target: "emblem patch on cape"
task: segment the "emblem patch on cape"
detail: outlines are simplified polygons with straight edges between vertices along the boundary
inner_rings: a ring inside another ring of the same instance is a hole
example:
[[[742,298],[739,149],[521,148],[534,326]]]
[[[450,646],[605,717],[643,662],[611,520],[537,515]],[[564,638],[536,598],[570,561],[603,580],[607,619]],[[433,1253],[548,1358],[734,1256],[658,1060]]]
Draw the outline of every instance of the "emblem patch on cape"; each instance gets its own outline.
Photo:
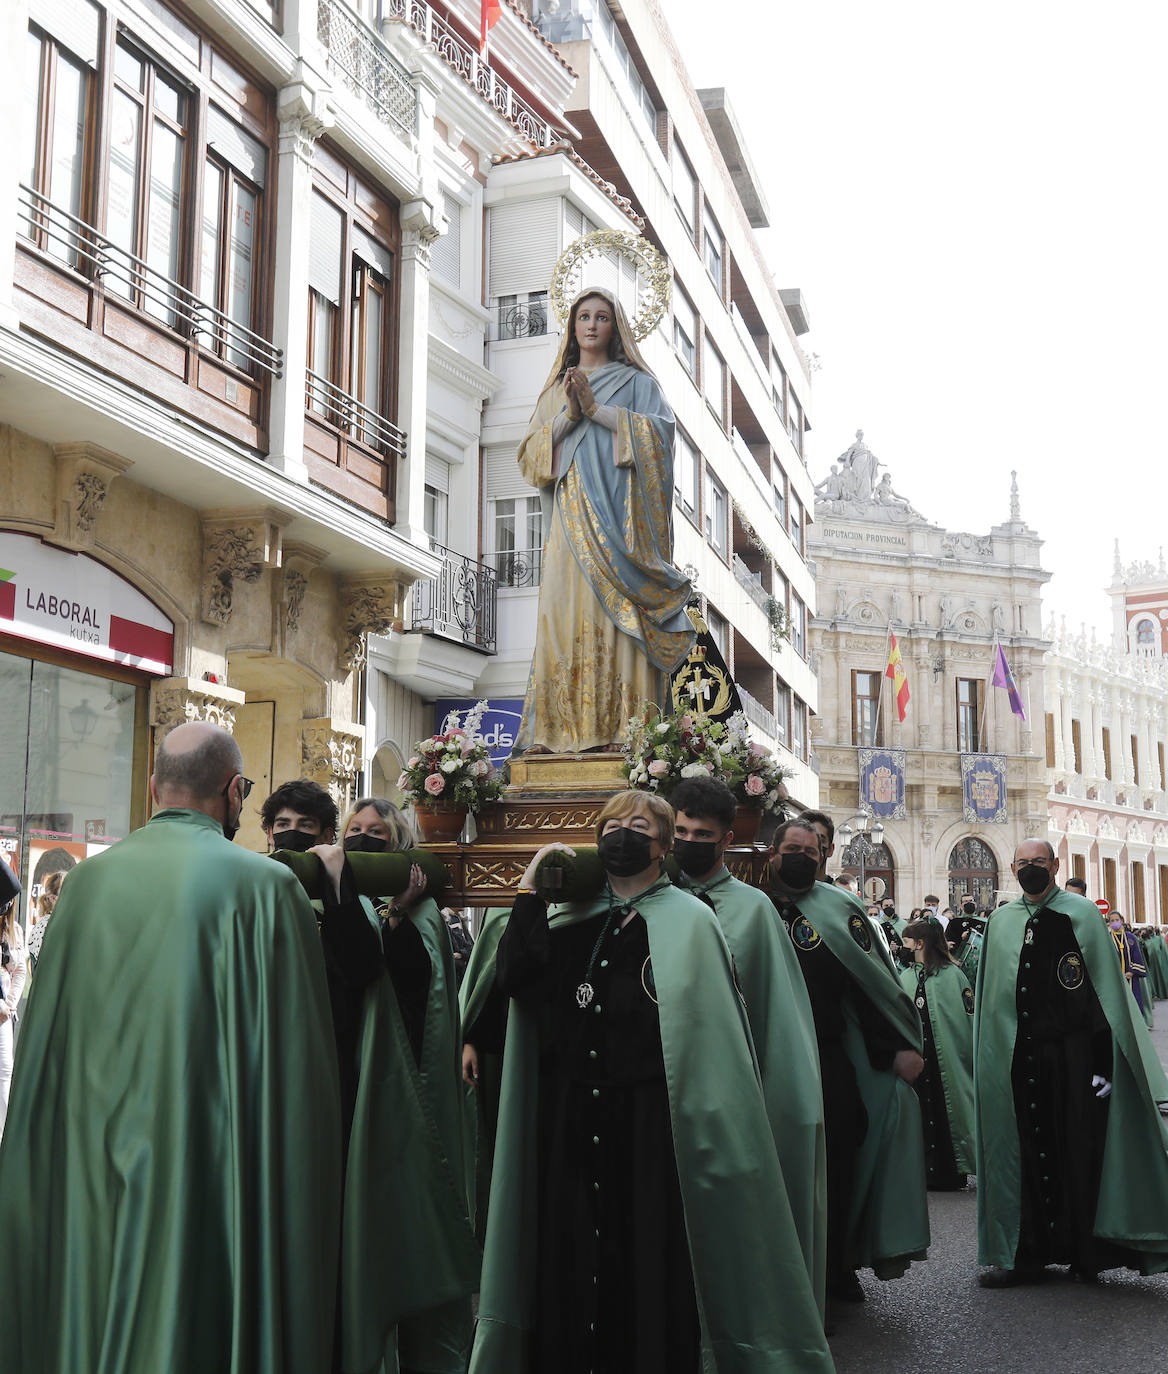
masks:
[[[918,995],[915,1000],[915,1004],[918,1009],[924,1009],[926,1005],[926,998],[922,995]]]
[[[790,928],[793,942],[800,951],[809,952],[818,946],[821,942],[821,936],[805,917],[799,916],[793,922]]]
[[[872,948],[872,938],[865,918],[857,914],[853,914],[849,919],[848,923],[850,932],[856,943],[866,952]]]
[[[659,1005],[650,956],[646,958],[642,967],[641,976],[642,985],[645,992],[655,1005]]]
[[[974,997],[972,989],[966,987],[962,992],[962,999],[965,1009],[968,1014],[972,1015],[974,1011]]]
[[[1057,968],[1057,976],[1061,985],[1068,990],[1075,990],[1084,984],[1085,974],[1081,954],[1074,952],[1069,952],[1062,957]]]

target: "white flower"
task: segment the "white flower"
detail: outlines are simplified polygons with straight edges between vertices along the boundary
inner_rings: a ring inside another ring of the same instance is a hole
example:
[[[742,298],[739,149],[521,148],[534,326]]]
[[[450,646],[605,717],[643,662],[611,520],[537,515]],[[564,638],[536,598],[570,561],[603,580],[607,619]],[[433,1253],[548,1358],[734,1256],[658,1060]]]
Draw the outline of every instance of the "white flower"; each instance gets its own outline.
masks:
[[[670,726],[669,722],[664,721],[658,723],[655,728],[657,733],[662,734],[668,733]]]
[[[490,770],[490,765],[486,760],[479,759],[472,762],[469,766],[468,770],[471,776],[476,778],[486,776]]]
[[[706,776],[710,775],[712,770],[707,764],[695,762],[684,765],[680,770],[680,777],[687,778]]]
[[[459,768],[461,761],[460,757],[443,760],[439,766],[442,772],[449,774],[454,772]]]

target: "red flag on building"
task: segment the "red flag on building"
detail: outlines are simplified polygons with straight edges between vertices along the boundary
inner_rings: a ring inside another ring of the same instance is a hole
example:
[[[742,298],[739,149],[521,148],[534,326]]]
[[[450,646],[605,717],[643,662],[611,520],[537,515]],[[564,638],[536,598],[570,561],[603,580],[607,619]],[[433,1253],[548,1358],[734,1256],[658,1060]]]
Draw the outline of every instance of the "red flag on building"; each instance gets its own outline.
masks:
[[[892,633],[890,651],[885,676],[893,681],[899,721],[904,722],[910,697],[906,674],[895,635]]]
[[[501,14],[502,0],[481,0],[481,19],[480,56],[485,56],[490,28],[496,23]]]

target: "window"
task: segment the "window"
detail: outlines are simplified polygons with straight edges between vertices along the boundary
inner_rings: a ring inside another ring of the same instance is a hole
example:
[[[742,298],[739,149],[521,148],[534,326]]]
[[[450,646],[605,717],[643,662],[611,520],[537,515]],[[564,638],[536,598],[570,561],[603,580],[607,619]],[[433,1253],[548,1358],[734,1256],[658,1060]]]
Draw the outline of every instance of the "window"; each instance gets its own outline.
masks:
[[[852,670],[852,744],[858,746],[880,746],[883,742],[880,715],[880,700],[883,675],[878,671]]]
[[[792,710],[791,752],[801,759],[806,758],[807,726],[807,705],[795,696]]]
[[[791,644],[797,654],[801,657],[806,658],[806,604],[796,595],[792,594],[790,607],[791,621]]]
[[[710,635],[717,647],[725,662],[729,662],[729,644],[728,621],[711,605],[707,604],[705,619]]]
[[[675,500],[684,513],[693,521],[697,521],[698,498],[700,475],[700,464],[698,452],[685,433],[679,427],[676,432],[675,477]]]
[[[1045,749],[1046,767],[1055,768],[1055,722],[1053,713],[1045,713]]]
[[[1102,861],[1104,896],[1113,910],[1117,904],[1116,859],[1104,857]]]
[[[399,451],[402,437],[393,427],[393,294],[396,288],[395,256],[397,219],[388,206],[375,201],[354,176],[335,163],[348,188],[343,205],[320,189],[313,190],[308,283],[308,369],[306,402],[308,410],[363,445],[384,452]],[[364,208],[372,205],[379,211],[376,215]],[[384,237],[372,233],[375,224]]]
[[[501,295],[497,302],[497,339],[504,340],[547,335],[548,308],[547,290]]]
[[[448,493],[426,482],[424,488],[423,524],[427,534],[437,543],[445,547],[448,542]]]
[[[727,553],[727,523],[728,505],[725,491],[711,473],[707,473],[704,528],[707,539],[711,546],[724,559]]]
[[[1102,745],[1104,776],[1106,780],[1112,780],[1112,764],[1110,731],[1109,727],[1103,727],[1101,732],[1102,738]]]
[[[791,720],[791,690],[780,678],[776,678],[775,706],[776,736],[780,743],[789,748]]]
[[[1139,784],[1140,778],[1138,737],[1134,734],[1130,736],[1132,767],[1132,779],[1134,783]]]
[[[675,349],[687,373],[696,381],[697,377],[697,319],[695,309],[681,288],[675,284],[673,296],[674,330],[673,339]]]
[[[500,586],[538,586],[540,582],[540,563],[543,541],[541,500],[538,494],[524,497],[499,498],[492,502],[494,513],[493,532],[494,552],[492,561]]]
[[[671,167],[674,200],[679,212],[687,226],[691,236],[696,239],[696,212],[697,186],[696,177],[679,143],[675,138],[673,146],[673,155]]]
[[[775,474],[773,485],[774,510],[780,526],[786,529],[788,517],[787,480],[786,475],[781,468],[777,468]]]
[[[707,333],[706,334],[704,344],[703,374],[704,392],[708,404],[717,417],[720,425],[725,426],[726,364]]]
[[[1081,722],[1077,719],[1072,719],[1072,737],[1074,772],[1080,775],[1082,774]]]
[[[221,326],[200,331],[200,342],[240,368],[248,367],[249,357],[243,346],[244,331],[255,330],[260,286],[256,270],[260,237],[259,211],[266,170],[266,148],[241,128],[210,106],[208,144],[203,173],[203,204],[198,291],[200,298],[220,311],[239,328],[237,332]]]
[[[956,678],[957,733],[958,751],[966,753],[977,752],[980,747],[980,709],[982,682],[976,679]]]
[[[431,266],[433,274],[453,287],[459,288],[461,284],[461,243],[462,205],[452,194],[443,191],[443,205],[448,224],[447,231],[435,241],[431,255]]]
[[[62,41],[32,26],[26,36],[26,78],[21,160],[21,179],[34,193],[78,220],[87,219],[87,187],[92,132],[92,71],[97,65],[100,12],[85,0],[61,5],[56,9]],[[21,232],[46,252],[74,267],[78,265],[77,236],[69,231],[50,231],[44,218],[32,215],[21,223]]]
[[[787,404],[787,425],[789,435],[797,453],[802,457],[803,453],[803,415],[802,408],[793,392],[788,387]]]
[[[802,555],[804,554],[804,508],[800,499],[792,492],[790,496],[790,505],[789,530],[790,537],[797,551]]]
[[[704,258],[707,269],[716,286],[719,296],[723,296],[725,283],[724,279],[725,241],[707,205],[703,216],[703,238]]]
[[[1143,862],[1132,860],[1130,867],[1130,876],[1132,895],[1131,909],[1133,924],[1142,925],[1145,920],[1145,867]]]
[[[772,400],[781,423],[786,424],[786,372],[773,348],[771,354],[771,362]]]
[[[1141,650],[1154,646],[1156,637],[1156,627],[1152,620],[1145,618],[1138,622],[1136,635],[1137,643]]]

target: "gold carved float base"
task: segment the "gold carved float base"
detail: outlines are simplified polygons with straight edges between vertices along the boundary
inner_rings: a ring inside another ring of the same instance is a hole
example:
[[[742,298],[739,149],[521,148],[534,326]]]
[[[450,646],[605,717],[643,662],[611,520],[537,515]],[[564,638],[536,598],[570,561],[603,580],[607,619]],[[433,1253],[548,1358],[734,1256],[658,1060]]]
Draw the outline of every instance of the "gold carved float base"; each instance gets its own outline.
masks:
[[[428,847],[446,863],[452,882],[445,900],[451,906],[511,906],[521,878],[534,853],[548,843],[593,844],[598,816],[610,797],[627,786],[620,772],[622,757],[619,753],[532,754],[511,761],[511,781],[501,801],[475,815],[477,838],[472,844],[443,844]],[[766,878],[766,849],[743,847],[728,851],[727,858],[732,872],[742,880],[759,886]]]

